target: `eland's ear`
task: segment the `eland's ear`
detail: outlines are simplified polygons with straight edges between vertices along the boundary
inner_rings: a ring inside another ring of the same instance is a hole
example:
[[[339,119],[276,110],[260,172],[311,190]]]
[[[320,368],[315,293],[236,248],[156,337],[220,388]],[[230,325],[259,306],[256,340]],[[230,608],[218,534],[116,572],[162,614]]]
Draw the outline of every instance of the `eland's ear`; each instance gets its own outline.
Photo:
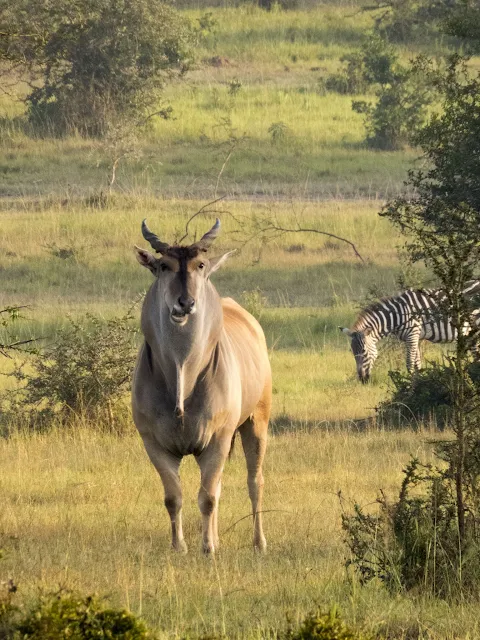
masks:
[[[209,259],[209,266],[208,277],[222,266],[230,256],[237,252],[233,250],[229,251],[221,256],[216,257]]]
[[[156,274],[156,267],[157,259],[154,255],[147,251],[135,245],[134,249],[137,260],[141,265],[149,269],[152,273]]]
[[[342,327],[338,327],[340,331],[344,333],[350,337],[351,337],[352,333],[348,328]]]

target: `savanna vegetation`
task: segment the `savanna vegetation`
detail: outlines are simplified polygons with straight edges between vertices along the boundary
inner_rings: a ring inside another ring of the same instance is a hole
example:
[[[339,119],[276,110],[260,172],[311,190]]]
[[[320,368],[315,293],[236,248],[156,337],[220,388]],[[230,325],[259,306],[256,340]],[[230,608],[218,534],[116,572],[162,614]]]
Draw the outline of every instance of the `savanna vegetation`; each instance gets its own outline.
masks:
[[[390,554],[406,548],[387,544],[392,522],[415,522],[432,496],[404,491],[406,481],[444,488],[451,480],[434,453],[452,440],[450,408],[437,415],[443,431],[438,433],[435,412],[403,412],[401,420],[386,421],[375,409],[391,397],[390,369],[404,371],[404,349],[386,339],[370,385],[359,385],[348,343],[337,327],[350,325],[363,304],[401,288],[438,282],[431,264],[413,263],[397,247],[403,243],[400,224],[378,214],[386,199],[400,204],[419,184],[404,185],[408,167],[422,168],[419,148],[385,116],[393,103],[398,124],[406,121],[398,104],[410,111],[407,130],[420,126],[438,105],[426,84],[415,84],[427,70],[419,60],[411,75],[409,60],[417,55],[441,56],[468,46],[474,51],[474,26],[459,9],[445,27],[446,3],[425,3],[423,14],[409,2],[396,2],[379,11],[363,11],[361,3],[269,4],[268,11],[252,4],[182,7],[178,14],[166,9],[165,24],[172,20],[175,43],[160,37],[150,58],[131,45],[121,49],[128,64],[109,70],[135,91],[133,65],[144,63],[162,76],[154,104],[142,93],[133,118],[130,100],[103,103],[105,84],[78,100],[83,110],[88,97],[106,120],[79,122],[93,110],[54,112],[81,88],[68,85],[54,98],[70,56],[78,56],[91,24],[78,14],[45,13],[31,50],[17,42],[3,62],[0,102],[0,278],[0,402],[0,503],[0,576],[7,581],[0,611],[14,617],[9,633],[32,637],[63,632],[57,619],[71,617],[71,634],[98,628],[99,619],[124,626],[118,637],[150,637],[124,610],[139,616],[156,637],[466,639],[480,635],[477,573],[470,573],[468,598],[450,586],[451,545],[437,566],[425,547],[418,548],[404,582]],[[235,451],[226,471],[220,511],[222,548],[215,559],[204,559],[194,547],[198,538],[197,469],[193,458],[182,465],[186,538],[191,550],[188,556],[172,555],[159,482],[132,427],[128,406],[128,380],[137,343],[139,304],[151,279],[135,262],[132,244],[143,244],[139,228],[142,218],[166,241],[198,238],[218,215],[223,225],[215,250],[239,249],[214,279],[219,291],[238,300],[261,321],[267,338],[274,376],[272,434],[266,460],[265,526],[270,552],[263,558],[251,553],[249,509],[243,456]],[[58,42],[45,40],[66,18],[70,41],[59,67],[46,60]],[[158,28],[146,3],[138,2],[139,12],[121,23],[127,32],[145,13],[150,34]],[[390,571],[388,579],[373,570],[366,579],[355,567],[372,567],[372,549]],[[455,497],[448,504],[448,544],[455,546]],[[447,348],[426,344],[424,357],[441,364]],[[114,48],[119,26],[114,15],[102,46]],[[94,18],[109,2],[75,4]],[[438,589],[423,589],[421,583],[438,566]],[[114,609],[69,592],[106,596]],[[15,7],[0,3],[2,30]],[[410,382],[397,373],[396,384],[411,399]],[[28,10],[16,14],[19,23],[28,24]],[[39,63],[52,71],[49,77],[39,75]],[[410,527],[406,547],[417,542]],[[480,59],[472,57],[468,69],[475,70]],[[390,45],[377,40],[390,33]]]

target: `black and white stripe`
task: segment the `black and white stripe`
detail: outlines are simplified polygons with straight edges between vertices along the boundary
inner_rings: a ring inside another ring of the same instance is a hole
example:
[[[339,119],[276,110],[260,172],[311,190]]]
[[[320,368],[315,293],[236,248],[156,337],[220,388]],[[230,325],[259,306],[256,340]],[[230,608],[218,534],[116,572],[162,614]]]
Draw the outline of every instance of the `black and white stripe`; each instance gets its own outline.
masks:
[[[444,296],[441,290],[423,289],[425,290],[407,290],[395,296],[385,298],[365,309],[361,312],[352,329],[342,329],[351,339],[351,346],[356,360],[358,377],[365,383],[369,378],[373,364],[378,355],[376,345],[382,337],[393,334],[406,343],[407,353],[407,367],[409,371],[420,368],[421,362],[419,343],[423,339],[438,343],[450,342],[456,340],[457,332],[450,320],[441,310],[441,301]],[[470,281],[463,293],[471,299],[480,296],[480,280]],[[472,312],[476,324],[480,324],[480,309],[475,308]]]

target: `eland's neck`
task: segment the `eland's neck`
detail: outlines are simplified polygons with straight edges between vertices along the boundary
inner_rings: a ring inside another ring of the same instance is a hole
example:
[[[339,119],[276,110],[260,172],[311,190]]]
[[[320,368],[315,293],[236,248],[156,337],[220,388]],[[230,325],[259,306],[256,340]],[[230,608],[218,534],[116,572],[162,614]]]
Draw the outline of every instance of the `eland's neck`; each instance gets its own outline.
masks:
[[[211,360],[219,340],[223,324],[223,314],[220,297],[211,283],[206,283],[203,299],[197,305],[197,310],[195,314],[190,315],[185,326],[175,326],[170,319],[170,312],[164,301],[156,281],[147,294],[142,311],[142,330],[146,341],[151,348],[153,373],[162,377],[175,404],[177,415],[182,416],[184,411],[184,403],[193,391],[199,376]]]

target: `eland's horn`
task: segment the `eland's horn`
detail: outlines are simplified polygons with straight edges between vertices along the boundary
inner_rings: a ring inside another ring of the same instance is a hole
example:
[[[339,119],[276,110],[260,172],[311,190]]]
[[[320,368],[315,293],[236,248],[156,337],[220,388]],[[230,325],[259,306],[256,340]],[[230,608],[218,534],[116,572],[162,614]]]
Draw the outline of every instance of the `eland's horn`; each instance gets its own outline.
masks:
[[[220,228],[220,220],[217,218],[215,223],[211,229],[207,233],[203,235],[201,239],[193,244],[192,246],[196,247],[202,251],[207,251],[210,247],[210,246],[217,236],[219,232]]]
[[[157,252],[162,253],[166,252],[169,248],[169,244],[163,242],[159,239],[157,235],[150,231],[146,224],[146,218],[142,222],[142,228],[141,226],[143,236]]]

